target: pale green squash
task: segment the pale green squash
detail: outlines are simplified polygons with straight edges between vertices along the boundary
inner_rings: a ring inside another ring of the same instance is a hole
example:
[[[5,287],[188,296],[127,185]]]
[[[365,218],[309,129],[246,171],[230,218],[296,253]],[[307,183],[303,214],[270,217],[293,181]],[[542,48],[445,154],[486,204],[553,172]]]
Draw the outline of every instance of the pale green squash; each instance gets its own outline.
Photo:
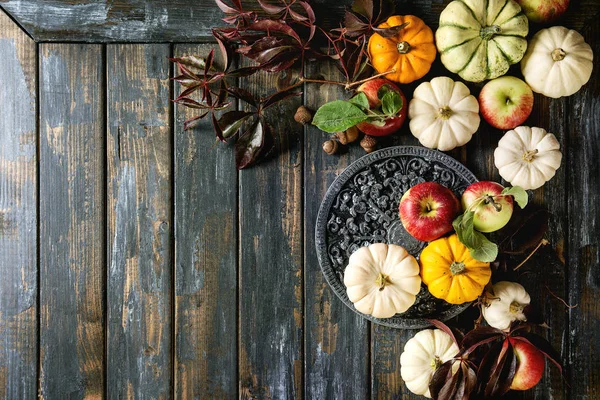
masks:
[[[454,0],[440,14],[439,27],[436,33],[436,42],[437,48],[441,55],[441,61],[448,70],[458,74],[467,81],[477,82],[498,77],[504,75],[512,64],[518,63],[522,58],[527,48],[528,20],[517,3],[513,0]]]

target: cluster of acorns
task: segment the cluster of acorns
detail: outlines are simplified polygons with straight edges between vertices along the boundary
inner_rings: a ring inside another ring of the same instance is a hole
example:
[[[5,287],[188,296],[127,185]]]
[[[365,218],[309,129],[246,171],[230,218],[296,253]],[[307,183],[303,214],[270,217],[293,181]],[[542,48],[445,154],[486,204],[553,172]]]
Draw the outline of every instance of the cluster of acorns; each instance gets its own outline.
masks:
[[[330,155],[337,154],[342,151],[343,147],[358,140],[361,134],[359,130],[356,126],[353,126],[344,131],[334,133],[330,139],[325,141],[322,146],[324,152]],[[312,122],[313,116],[311,110],[304,106],[300,106],[297,110],[294,116],[295,121],[303,125],[307,125]],[[377,138],[365,134],[359,143],[366,153],[370,153],[377,149]]]
[[[343,146],[356,142],[360,136],[360,132],[356,126],[352,126],[344,131],[334,133],[330,140],[323,141],[323,151],[328,154],[331,155],[339,153],[343,148]],[[300,124],[307,125],[312,122],[313,114],[306,106],[299,106],[293,119]],[[377,149],[377,140],[372,136],[364,135],[359,144],[367,153],[371,153]]]

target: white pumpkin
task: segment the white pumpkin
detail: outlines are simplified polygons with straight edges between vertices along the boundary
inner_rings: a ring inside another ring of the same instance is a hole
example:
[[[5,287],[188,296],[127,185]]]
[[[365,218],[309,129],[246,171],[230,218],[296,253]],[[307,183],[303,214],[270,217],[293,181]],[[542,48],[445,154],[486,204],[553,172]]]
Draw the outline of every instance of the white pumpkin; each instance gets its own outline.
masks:
[[[530,304],[530,297],[522,285],[514,282],[502,281],[493,285],[491,293],[486,293],[486,303],[482,309],[483,316],[487,323],[492,327],[503,330],[508,330],[513,321],[526,321],[527,319],[523,311],[526,306]]]
[[[356,251],[350,256],[349,263],[344,272],[344,283],[347,288],[347,294],[357,310],[365,314],[369,314],[377,318],[387,318],[406,311],[415,301],[421,286],[421,279],[419,275],[419,263],[401,246],[376,243],[367,247],[363,247]]]
[[[493,79],[506,73],[511,65],[520,62],[527,48],[528,20],[518,3],[512,0],[459,0],[450,2],[440,15],[439,26],[435,36],[437,48],[441,55],[441,61],[449,71],[459,74],[463,79],[473,82],[480,82],[487,79]]]
[[[479,106],[476,98],[470,94],[469,89],[461,82],[456,82],[447,77],[437,77],[428,82],[421,83],[414,91],[413,98],[410,102],[408,114],[410,119],[409,127],[413,135],[418,138],[423,146],[444,151],[448,151],[468,143],[480,125]]]
[[[576,31],[559,26],[540,30],[531,40],[526,53],[521,63],[521,70],[526,81],[534,91],[549,97],[556,98],[563,96],[570,96],[576,92],[590,79],[593,67],[593,53],[591,47],[584,40],[583,36]]]
[[[409,390],[415,394],[424,396],[430,398],[429,384],[434,373],[437,368],[457,355],[459,348],[448,334],[438,329],[428,329],[419,332],[405,344],[404,351],[400,356],[401,366],[401,376]]]
[[[539,188],[554,176],[561,163],[562,155],[559,142],[552,133],[547,133],[544,129],[536,127],[519,126],[513,130],[508,131],[500,140],[494,154],[495,165],[498,169],[501,176],[513,186],[519,186],[526,190]]]

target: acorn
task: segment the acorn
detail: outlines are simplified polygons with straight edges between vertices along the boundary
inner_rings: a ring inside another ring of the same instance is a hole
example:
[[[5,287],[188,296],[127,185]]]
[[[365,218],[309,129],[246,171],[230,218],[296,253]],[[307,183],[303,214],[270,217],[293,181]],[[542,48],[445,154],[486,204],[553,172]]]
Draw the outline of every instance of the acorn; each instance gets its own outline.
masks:
[[[341,144],[344,145],[351,143],[357,140],[359,135],[359,131],[357,127],[355,126],[352,127],[343,132],[337,132],[334,136],[334,138],[338,139]]]
[[[304,106],[300,106],[297,110],[294,116],[295,121],[303,125],[311,124],[313,116],[310,110]]]
[[[323,143],[322,147],[324,152],[330,155],[336,154],[339,148],[339,143],[335,140],[328,140]]]
[[[365,153],[370,153],[374,151],[375,150],[377,145],[377,141],[374,137],[367,135],[365,135],[363,139],[360,142],[360,146],[367,152]]]

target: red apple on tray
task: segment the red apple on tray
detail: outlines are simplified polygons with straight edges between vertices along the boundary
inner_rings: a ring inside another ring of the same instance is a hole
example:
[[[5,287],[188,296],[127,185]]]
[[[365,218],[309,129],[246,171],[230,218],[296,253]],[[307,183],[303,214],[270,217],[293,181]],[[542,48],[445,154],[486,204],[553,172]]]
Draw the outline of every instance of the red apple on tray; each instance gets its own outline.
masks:
[[[535,386],[541,379],[543,375],[545,366],[545,356],[535,346],[516,337],[506,339],[512,345],[517,361],[516,371],[510,389],[515,390],[527,390]],[[508,346],[505,341],[505,346]]]
[[[504,187],[496,182],[488,181],[481,181],[471,184],[464,192],[461,199],[462,206],[464,210],[469,209],[474,212],[473,221],[473,225],[475,229],[481,232],[493,232],[498,230],[505,226],[509,221],[513,212],[513,196],[501,196]]]
[[[459,211],[460,206],[458,200],[451,190],[435,182],[426,182],[415,185],[402,196],[399,207],[400,219],[406,231],[418,240],[428,242],[439,238],[445,234],[453,230],[452,222]]]
[[[408,104],[404,95],[398,86],[391,82],[382,78],[377,78],[364,83],[358,87],[357,92],[363,92],[367,97],[371,109],[375,109],[381,106],[381,101],[379,97],[380,90],[385,84],[390,89],[398,93],[402,99],[402,107],[395,117],[389,118],[382,124],[367,122],[362,122],[357,124],[357,128],[364,133],[371,136],[386,136],[394,133],[400,129],[406,118]]]
[[[559,18],[567,9],[569,4],[569,0],[516,0],[520,5],[525,14],[530,21],[538,23],[547,23],[552,22]]]
[[[505,76],[491,80],[485,85],[480,92],[479,99],[480,111],[484,119],[491,125],[496,128],[506,130],[513,129],[518,126],[522,125],[532,112],[534,99],[533,93],[528,84],[517,78],[509,76]]]

